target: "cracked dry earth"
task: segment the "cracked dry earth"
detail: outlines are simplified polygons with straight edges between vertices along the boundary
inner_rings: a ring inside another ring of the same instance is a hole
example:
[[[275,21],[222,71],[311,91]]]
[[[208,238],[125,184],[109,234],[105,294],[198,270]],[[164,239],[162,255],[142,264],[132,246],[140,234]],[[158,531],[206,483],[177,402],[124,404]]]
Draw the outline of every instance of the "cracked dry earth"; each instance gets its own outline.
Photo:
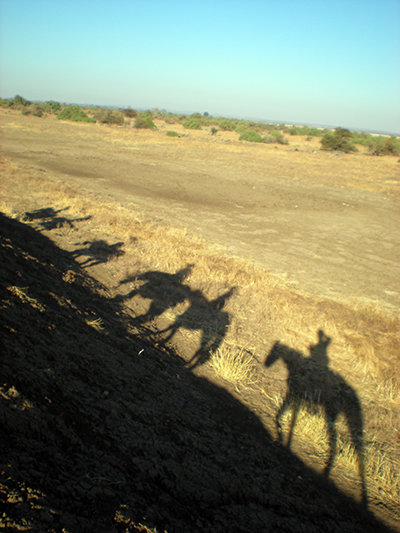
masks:
[[[259,418],[227,390],[185,368],[184,362],[172,351],[152,345],[145,337],[133,334],[130,325],[133,319],[103,285],[91,278],[70,253],[61,248],[37,229],[0,214],[1,314],[0,403],[0,527],[7,530],[63,533],[144,531],[145,527],[159,532],[342,532],[384,532],[390,530],[368,511],[306,466],[288,450],[278,445]],[[102,330],[95,320],[101,317]]]

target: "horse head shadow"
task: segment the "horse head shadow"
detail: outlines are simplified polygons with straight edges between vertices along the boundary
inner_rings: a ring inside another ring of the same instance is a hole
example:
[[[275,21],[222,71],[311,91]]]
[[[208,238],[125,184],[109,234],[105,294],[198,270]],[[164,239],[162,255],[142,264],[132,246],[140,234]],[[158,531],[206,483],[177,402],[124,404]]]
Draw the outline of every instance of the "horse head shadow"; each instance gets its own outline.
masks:
[[[308,410],[314,411],[319,408],[323,413],[326,423],[329,442],[329,455],[323,471],[325,477],[329,476],[337,451],[337,436],[336,423],[340,415],[344,416],[349,430],[352,443],[356,452],[362,487],[362,502],[365,507],[367,503],[367,495],[364,471],[363,440],[363,419],[361,403],[355,390],[346,382],[344,378],[329,368],[329,359],[327,350],[331,340],[321,329],[318,333],[318,344],[309,346],[310,356],[306,357],[302,354],[278,342],[274,344],[265,362],[266,368],[270,367],[281,358],[288,371],[287,384],[287,392],[282,404],[278,411],[275,420],[279,441],[283,444],[283,433],[280,421],[286,410],[292,409],[288,440],[286,446],[290,448],[299,408],[304,405]]]

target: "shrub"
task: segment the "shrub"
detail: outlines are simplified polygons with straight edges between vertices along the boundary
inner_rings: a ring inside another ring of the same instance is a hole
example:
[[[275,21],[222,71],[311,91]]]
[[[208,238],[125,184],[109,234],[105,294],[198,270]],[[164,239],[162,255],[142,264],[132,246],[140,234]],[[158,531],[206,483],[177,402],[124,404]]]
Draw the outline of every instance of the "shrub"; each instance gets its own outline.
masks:
[[[321,140],[321,150],[332,151],[341,151],[347,153],[358,151],[358,150],[351,141],[352,139],[352,135],[350,131],[346,129],[342,128],[338,128],[332,133],[326,133]]]
[[[50,102],[45,102],[42,107],[45,112],[50,113],[54,113],[54,114],[60,111],[61,110],[61,106],[58,102],[52,101],[48,101]]]
[[[221,130],[226,131],[235,131],[235,130],[237,126],[237,121],[232,119],[221,119],[216,121],[217,124]]]
[[[202,128],[200,122],[198,118],[194,118],[190,117],[182,124],[184,128],[189,129],[197,130],[201,130]]]
[[[98,122],[105,124],[113,124],[120,125],[124,124],[124,120],[123,116],[121,112],[116,110],[104,109],[100,108],[95,111],[94,115],[94,119]]]
[[[90,122],[92,123],[97,122],[92,118],[88,117],[84,111],[77,105],[67,105],[56,117],[61,120],[69,120],[78,122],[82,121],[83,122]]]
[[[134,127],[138,129],[150,129],[155,130],[157,129],[150,116],[144,117],[146,116],[138,116],[135,122]]]
[[[263,139],[261,135],[257,132],[253,130],[248,130],[244,132],[243,132],[239,138],[239,140],[243,141],[254,142],[263,142]]]
[[[212,127],[211,130],[211,135],[216,135],[216,134],[218,131],[218,129],[214,127]]]
[[[129,107],[123,110],[122,109],[122,113],[128,118],[133,118],[137,117],[137,111],[133,110],[133,109]]]
[[[13,101],[13,105],[18,106],[28,106],[32,103],[30,102],[21,96],[20,95],[16,95]]]
[[[281,132],[276,130],[272,130],[270,134],[275,140],[276,143],[284,145],[288,145],[289,143],[288,141]]]
[[[43,116],[43,110],[41,105],[39,104],[35,104],[37,105],[32,106],[32,115],[40,118],[41,117]]]
[[[167,136],[172,137],[180,137],[178,133],[175,131],[168,130],[166,133]]]
[[[374,144],[370,149],[373,155],[381,156],[386,155],[391,155],[398,156],[400,153],[400,141],[393,136],[389,138],[385,138],[379,137]]]

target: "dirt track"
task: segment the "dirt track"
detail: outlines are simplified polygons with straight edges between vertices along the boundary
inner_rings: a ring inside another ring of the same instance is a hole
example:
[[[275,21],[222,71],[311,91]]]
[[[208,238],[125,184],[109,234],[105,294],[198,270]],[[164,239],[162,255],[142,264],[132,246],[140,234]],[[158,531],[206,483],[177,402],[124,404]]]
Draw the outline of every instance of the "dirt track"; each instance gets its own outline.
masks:
[[[225,247],[233,254],[248,257],[302,291],[335,299],[355,299],[365,303],[376,303],[393,311],[400,307],[399,267],[400,263],[399,166],[395,158],[373,158],[361,153],[354,155],[320,153],[318,141],[308,142],[291,138],[290,146],[278,147],[237,142],[237,134],[220,132],[215,138],[204,132],[188,132],[175,125],[170,127],[188,135],[179,139],[170,139],[165,136],[165,126],[161,124],[158,132],[136,132],[132,129],[108,128],[97,125],[60,123],[51,117],[41,121],[33,118],[2,114],[0,118],[3,129],[2,149],[6,158],[44,171],[50,176],[92,191],[103,201],[110,197],[168,223],[181,226],[215,244]]]

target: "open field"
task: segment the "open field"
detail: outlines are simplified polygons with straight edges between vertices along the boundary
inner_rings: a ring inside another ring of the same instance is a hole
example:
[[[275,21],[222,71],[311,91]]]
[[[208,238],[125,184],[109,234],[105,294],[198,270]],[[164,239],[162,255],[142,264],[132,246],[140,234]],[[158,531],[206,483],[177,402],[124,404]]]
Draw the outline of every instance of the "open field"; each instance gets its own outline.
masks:
[[[134,530],[142,520],[159,531],[183,531],[195,522],[199,531],[237,530],[267,530],[318,531],[328,519],[333,531],[380,530],[372,516],[398,530],[400,415],[399,349],[398,208],[399,165],[396,158],[322,153],[316,140],[291,139],[288,147],[240,143],[236,133],[189,131],[157,122],[158,132],[141,132],[122,127],[62,123],[53,118],[36,119],[1,110],[3,161],[0,210],[4,213],[3,253],[11,266],[5,270],[3,296],[7,354],[2,378],[3,418],[11,433],[4,443],[11,450],[2,474],[3,494],[12,487],[17,501],[30,501],[27,495],[41,492],[42,510],[36,514],[8,501],[8,511],[20,520],[52,520],[69,531],[83,530],[89,516],[103,508],[106,488],[112,495],[100,519],[114,520],[115,531]],[[283,444],[279,440],[275,421],[286,394],[296,389],[309,398],[314,412],[300,408],[289,450],[290,417],[282,411]],[[327,405],[335,412],[337,396],[353,395],[337,420],[337,448],[327,437],[328,414],[320,406],[314,393],[328,394]],[[266,368],[264,363],[277,341],[286,359],[294,358],[303,371],[294,377],[283,359]],[[361,420],[364,453],[362,469],[345,420],[353,431]],[[54,476],[39,475],[47,464],[41,447],[49,446]],[[331,455],[334,460],[326,483],[319,478]],[[368,511],[361,509],[362,477],[365,481]],[[173,129],[189,136],[168,139],[165,129]],[[120,462],[135,482],[121,477]],[[77,457],[88,464],[71,468]],[[357,403],[362,405],[363,417],[357,418]]]

